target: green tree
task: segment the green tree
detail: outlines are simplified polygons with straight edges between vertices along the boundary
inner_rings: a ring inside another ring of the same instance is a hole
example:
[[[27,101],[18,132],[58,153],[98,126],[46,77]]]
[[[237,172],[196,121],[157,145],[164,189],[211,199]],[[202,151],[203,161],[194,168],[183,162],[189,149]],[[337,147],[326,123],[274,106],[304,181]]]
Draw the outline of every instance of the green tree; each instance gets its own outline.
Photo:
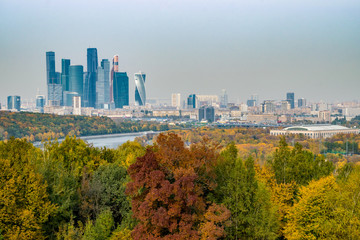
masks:
[[[84,235],[82,239],[85,240],[104,240],[109,239],[114,225],[114,221],[112,217],[112,214],[110,210],[105,210],[99,214],[94,224],[90,219],[86,224],[85,229]]]
[[[220,159],[216,168],[218,185],[214,195],[217,202],[225,205],[231,212],[231,224],[226,228],[228,239],[275,239],[277,235],[278,225],[276,210],[271,204],[270,194],[263,183],[259,182],[255,176],[254,160],[250,157],[244,162],[239,158],[237,158],[237,151],[234,144],[230,144],[221,154],[223,158]]]
[[[309,183],[312,179],[318,179],[324,176],[331,174],[334,169],[334,165],[330,162],[325,160],[325,159],[322,155],[314,156],[314,154],[306,150],[303,150],[302,147],[299,143],[296,143],[293,149],[288,146],[284,137],[282,137],[279,143],[279,148],[275,152],[273,157],[270,163],[274,172],[277,183],[288,183],[295,182],[300,185],[305,185]]]

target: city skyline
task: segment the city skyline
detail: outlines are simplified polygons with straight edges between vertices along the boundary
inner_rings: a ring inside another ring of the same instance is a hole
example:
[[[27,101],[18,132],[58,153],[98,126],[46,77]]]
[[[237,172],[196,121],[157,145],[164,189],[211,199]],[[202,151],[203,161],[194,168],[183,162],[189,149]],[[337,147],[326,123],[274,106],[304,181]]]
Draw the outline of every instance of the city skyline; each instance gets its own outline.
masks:
[[[61,59],[71,59],[71,65],[86,65],[86,48],[98,48],[98,59],[112,59],[113,54],[119,54],[119,71],[126,71],[131,78],[139,69],[144,70],[152,82],[146,85],[147,98],[163,98],[170,99],[172,93],[179,92],[184,97],[192,93],[221,95],[221,89],[227,89],[230,101],[246,102],[250,95],[256,93],[263,99],[285,99],[284,95],[288,92],[295,92],[295,98],[304,98],[311,102],[323,100],[328,102],[358,100],[360,68],[360,19],[357,14],[360,9],[360,3],[356,1],[339,0],[311,2],[312,1],[294,1],[290,3],[278,0],[264,1],[244,1],[240,3],[233,1],[183,2],[148,1],[121,2],[107,1],[100,3],[93,1],[80,1],[75,3],[68,1],[43,1],[31,2],[14,0],[10,2],[0,1],[0,29],[2,37],[0,44],[1,87],[0,92],[0,102],[4,105],[8,95],[18,95],[25,99],[35,99],[38,87],[43,95],[47,95],[44,51],[56,51],[56,71],[60,72]],[[135,82],[130,81],[130,102],[134,103]],[[124,13],[120,16],[113,13],[122,8]],[[129,17],[138,12],[137,19]],[[95,33],[89,29],[96,29]]]

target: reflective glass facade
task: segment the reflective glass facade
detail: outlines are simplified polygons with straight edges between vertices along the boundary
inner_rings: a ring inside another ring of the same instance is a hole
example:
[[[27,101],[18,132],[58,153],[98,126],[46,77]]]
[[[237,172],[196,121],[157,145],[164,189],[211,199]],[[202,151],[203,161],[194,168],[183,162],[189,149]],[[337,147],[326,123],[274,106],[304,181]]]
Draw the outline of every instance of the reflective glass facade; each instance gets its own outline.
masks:
[[[97,70],[96,92],[96,108],[100,108],[98,109],[104,108],[104,104],[109,103],[110,96],[109,95],[109,89],[110,91],[109,83],[109,79],[110,63],[107,59],[103,59],[101,63],[101,68],[100,66]]]
[[[77,92],[81,97],[83,94],[83,76],[84,74],[82,65],[71,65],[73,66],[69,66],[69,91],[72,92]]]
[[[291,109],[294,109],[295,105],[294,98],[295,100],[294,95],[294,93],[292,92],[288,92],[286,96],[287,96],[286,100],[290,103],[291,107]]]
[[[8,110],[15,110],[20,111],[21,103],[21,101],[20,96],[8,96],[7,99],[7,106]]]
[[[123,108],[123,106],[128,106],[129,104],[129,79],[126,72],[114,72],[113,79],[113,96],[114,98],[115,108]]]
[[[146,76],[145,74],[140,72],[141,73],[135,73],[135,104],[139,106],[141,106],[145,105],[146,101],[145,81]]]

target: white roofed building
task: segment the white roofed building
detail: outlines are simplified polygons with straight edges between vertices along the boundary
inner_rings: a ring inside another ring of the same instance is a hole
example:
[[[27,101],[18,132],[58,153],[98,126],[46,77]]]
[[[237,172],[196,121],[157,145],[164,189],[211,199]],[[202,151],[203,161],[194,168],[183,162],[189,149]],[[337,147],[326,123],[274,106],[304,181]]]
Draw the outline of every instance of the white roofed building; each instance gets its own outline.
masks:
[[[281,130],[272,130],[270,131],[270,135],[278,136],[281,135],[298,134],[302,134],[307,137],[312,138],[326,138],[331,137],[338,134],[359,134],[360,129],[353,129],[338,125],[323,125],[317,124],[319,125],[314,125],[294,126],[285,128]]]

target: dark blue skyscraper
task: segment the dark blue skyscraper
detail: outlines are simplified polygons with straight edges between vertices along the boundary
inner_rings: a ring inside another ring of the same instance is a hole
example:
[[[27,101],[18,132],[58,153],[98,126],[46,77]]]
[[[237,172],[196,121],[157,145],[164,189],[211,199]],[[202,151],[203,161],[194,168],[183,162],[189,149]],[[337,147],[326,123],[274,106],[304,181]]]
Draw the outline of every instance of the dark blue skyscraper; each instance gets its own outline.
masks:
[[[63,91],[69,91],[69,75],[70,59],[62,59],[61,64],[62,69],[61,74],[61,79],[62,87]]]
[[[84,88],[84,93],[83,97],[84,101],[84,106],[87,107],[94,107],[95,109],[96,99],[96,88],[97,74],[98,62],[97,49],[95,48],[88,48],[87,51],[87,74],[85,75]]]
[[[21,103],[21,101],[20,96],[8,96],[7,99],[7,106],[8,110],[15,110],[20,111]]]
[[[50,52],[46,52],[46,66],[47,80],[47,84],[54,83],[55,83],[56,78],[55,73],[55,52],[49,51]]]
[[[191,94],[187,99],[187,103],[188,109],[195,109],[196,107],[196,96],[195,94]]]
[[[286,100],[290,103],[291,107],[291,109],[294,109],[295,105],[294,98],[295,100],[294,95],[294,93],[292,92],[288,92],[286,96]]]
[[[129,104],[129,79],[126,72],[114,72],[113,79],[113,96],[114,98],[115,108],[123,108],[123,106],[128,106]]]

